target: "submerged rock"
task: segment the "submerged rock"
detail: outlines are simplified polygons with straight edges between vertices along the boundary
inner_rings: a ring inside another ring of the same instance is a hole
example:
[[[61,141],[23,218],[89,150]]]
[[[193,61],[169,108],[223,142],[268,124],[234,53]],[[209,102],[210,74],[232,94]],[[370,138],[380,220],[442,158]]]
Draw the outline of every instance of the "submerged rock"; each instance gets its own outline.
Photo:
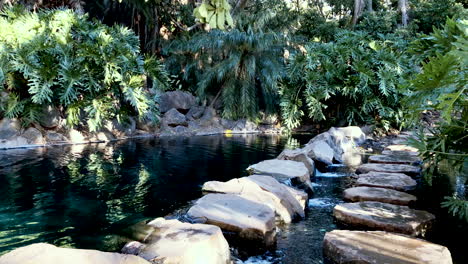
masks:
[[[115,253],[103,252],[95,250],[74,249],[68,248],[61,248],[45,243],[37,243],[16,249],[0,257],[0,264],[59,264],[63,263],[70,264],[148,264],[151,263],[137,256]]]
[[[377,172],[373,171],[365,174],[360,174],[356,182],[356,186],[364,186],[385,188],[392,189],[400,191],[408,191],[416,189],[417,182],[413,179],[407,175],[402,173],[389,173]]]
[[[153,263],[170,264],[188,264],[195,263],[218,264],[226,264],[230,263],[230,253],[229,246],[219,227],[212,225],[183,223],[177,220],[166,220],[163,218],[158,218],[147,224],[154,228],[143,243],[135,242],[128,243],[122,251],[131,253],[139,256]]]
[[[310,193],[314,192],[311,184],[309,171],[305,165],[301,162],[294,161],[288,160],[281,160],[273,159],[271,160],[266,160],[248,167],[247,170],[252,174],[266,175],[271,176],[281,182],[290,182],[294,185],[296,185]]]
[[[252,243],[260,245],[267,248],[272,247],[276,242],[276,236],[275,213],[271,208],[259,202],[255,202],[238,195],[230,194],[208,194],[198,200],[189,210],[187,215],[197,222],[219,226],[223,231],[232,232],[245,243],[249,244]]]
[[[417,156],[411,155],[373,155],[368,158],[369,163],[375,163],[396,164],[405,164],[410,165],[415,164],[421,161]]]
[[[344,190],[344,199],[354,202],[367,201],[374,201],[393,204],[400,205],[407,205],[416,201],[418,199],[413,195],[402,192],[390,189],[371,187],[355,187]]]
[[[245,177],[237,179],[233,179],[227,182],[212,181],[206,182],[201,189],[206,192],[212,192],[236,194],[255,202],[260,202],[268,206],[275,211],[275,212],[284,223],[291,223],[296,218],[301,218],[305,217],[304,209],[300,203],[286,187],[270,176],[252,175],[254,176]]]
[[[286,149],[282,152],[281,152],[277,158],[277,159],[282,160],[290,160],[294,161],[301,162],[306,166],[309,171],[309,175],[313,175],[315,171],[315,166],[314,162],[307,154],[303,149],[298,149],[293,150],[287,149]]]
[[[411,176],[415,176],[420,174],[421,170],[421,168],[417,166],[398,164],[384,164],[372,163],[368,163],[362,165],[357,168],[356,173],[361,174],[368,173],[373,171],[375,172],[396,173],[403,173]]]
[[[337,220],[347,225],[359,228],[365,228],[373,230],[379,230],[391,232],[401,233],[413,236],[424,236],[426,232],[431,226],[435,216],[428,212],[411,209],[409,207],[378,202],[374,202],[366,201],[368,202],[346,203],[335,206],[333,213]]]
[[[378,231],[360,231],[335,230],[325,234],[323,246],[323,253],[325,258],[333,263],[338,264],[352,263],[367,264],[391,263],[396,264],[452,264],[452,260],[450,252],[446,247],[428,242],[423,240],[386,232]]]

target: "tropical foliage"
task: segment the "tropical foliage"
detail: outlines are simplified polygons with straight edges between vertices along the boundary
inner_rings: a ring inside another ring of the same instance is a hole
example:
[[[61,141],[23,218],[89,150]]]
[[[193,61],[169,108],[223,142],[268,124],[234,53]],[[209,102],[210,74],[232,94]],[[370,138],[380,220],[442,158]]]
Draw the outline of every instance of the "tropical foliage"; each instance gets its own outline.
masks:
[[[121,26],[108,27],[97,21],[91,22],[88,17],[69,10],[44,10],[33,13],[16,7],[5,9],[0,17],[0,87],[7,95],[7,102],[0,106],[0,114],[10,118],[19,117],[27,124],[37,120],[42,106],[52,105],[61,110],[66,117],[69,126],[79,125],[80,120],[85,120],[91,131],[97,130],[104,120],[115,118],[120,120],[129,115],[135,115],[155,120],[157,113],[157,106],[153,97],[144,87],[145,74],[154,78],[154,89],[164,88],[167,81],[164,70],[154,58],[150,57],[145,58],[140,54],[138,38],[131,30]]]

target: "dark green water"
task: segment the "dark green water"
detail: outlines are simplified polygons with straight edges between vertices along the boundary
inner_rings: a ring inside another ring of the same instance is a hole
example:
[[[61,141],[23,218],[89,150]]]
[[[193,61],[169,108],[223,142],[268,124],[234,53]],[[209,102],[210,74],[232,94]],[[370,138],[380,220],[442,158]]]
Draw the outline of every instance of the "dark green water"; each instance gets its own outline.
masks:
[[[218,136],[183,138],[140,139],[116,142],[107,144],[64,146],[23,150],[0,151],[0,255],[15,248],[38,242],[46,242],[56,245],[112,251],[118,250],[128,239],[125,229],[139,221],[166,215],[200,197],[200,185],[209,180],[217,180],[224,181],[244,175],[247,166],[262,160],[276,157],[287,144],[296,145],[306,142],[311,136],[300,136],[294,139],[284,137],[247,135],[230,137]]]

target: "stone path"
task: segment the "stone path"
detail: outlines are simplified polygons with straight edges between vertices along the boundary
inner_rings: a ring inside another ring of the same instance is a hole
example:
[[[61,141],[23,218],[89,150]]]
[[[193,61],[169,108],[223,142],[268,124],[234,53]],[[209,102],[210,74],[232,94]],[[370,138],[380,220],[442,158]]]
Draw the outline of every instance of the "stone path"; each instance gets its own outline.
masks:
[[[360,165],[357,169],[356,187],[349,188],[344,191],[344,199],[352,202],[336,205],[333,213],[337,221],[341,222],[349,228],[366,229],[370,231],[334,230],[325,235],[323,247],[324,257],[332,263],[400,263],[404,264],[415,263],[431,263],[452,264],[452,259],[449,251],[446,247],[410,237],[408,236],[424,236],[430,229],[436,217],[428,212],[409,208],[418,199],[414,196],[405,192],[416,189],[417,182],[411,178],[420,175],[421,169],[418,165],[420,161],[416,148],[404,145],[408,135],[400,136],[379,155],[370,156],[367,164]]]

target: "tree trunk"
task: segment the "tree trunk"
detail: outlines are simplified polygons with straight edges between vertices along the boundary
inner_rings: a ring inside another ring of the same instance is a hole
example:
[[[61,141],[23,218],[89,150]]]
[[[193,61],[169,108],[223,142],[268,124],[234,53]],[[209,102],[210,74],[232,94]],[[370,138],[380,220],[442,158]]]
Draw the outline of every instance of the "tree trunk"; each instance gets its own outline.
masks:
[[[369,12],[373,12],[372,1],[373,0],[367,0],[367,5],[366,3],[367,7],[367,11]]]
[[[406,27],[408,24],[408,20],[409,20],[407,11],[408,7],[408,5],[407,0],[398,0],[398,8],[401,14],[401,20],[403,27]]]
[[[357,23],[357,21],[361,15],[364,7],[364,0],[354,0],[354,7],[352,21],[352,26],[354,27]]]

